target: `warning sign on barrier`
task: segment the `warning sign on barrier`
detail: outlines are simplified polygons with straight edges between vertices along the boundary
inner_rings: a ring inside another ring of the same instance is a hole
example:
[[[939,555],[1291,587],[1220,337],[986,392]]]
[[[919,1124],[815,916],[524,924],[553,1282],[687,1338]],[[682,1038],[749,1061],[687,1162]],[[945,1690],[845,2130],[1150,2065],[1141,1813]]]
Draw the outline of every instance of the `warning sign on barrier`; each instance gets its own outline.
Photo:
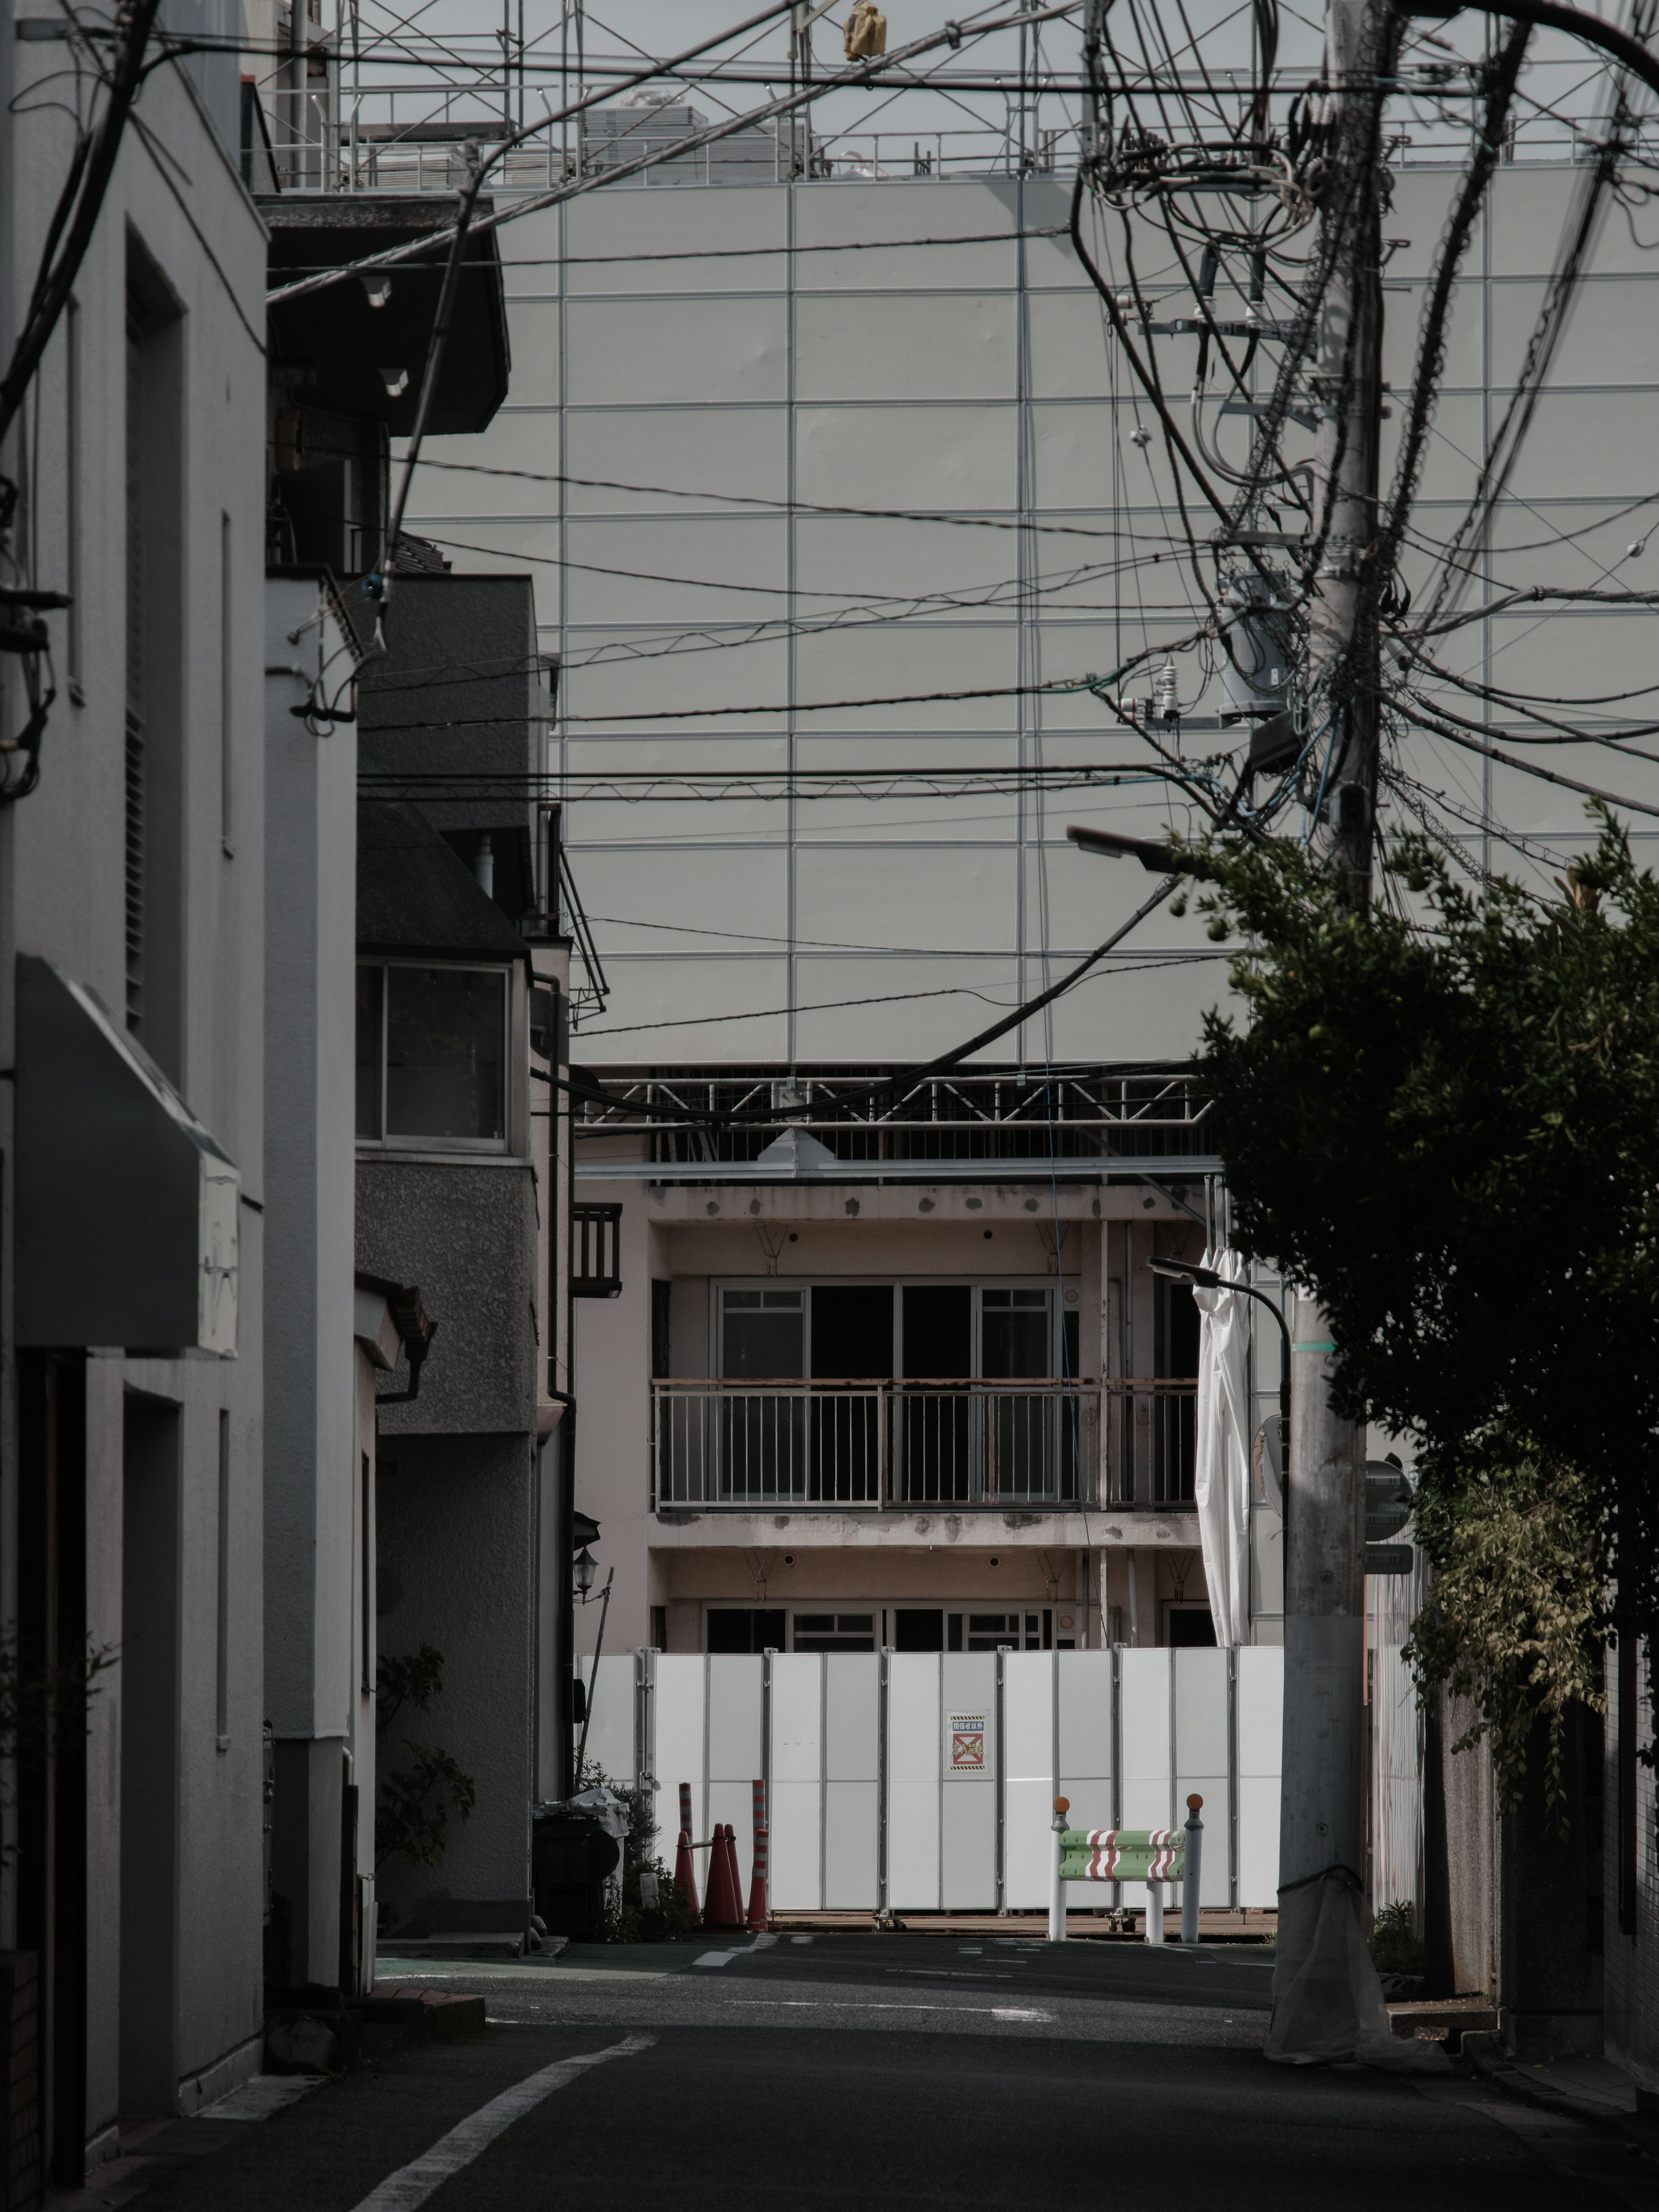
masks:
[[[954,1774],[984,1774],[988,1770],[987,1745],[987,1717],[983,1713],[975,1714],[960,1713],[948,1716],[946,1771]]]

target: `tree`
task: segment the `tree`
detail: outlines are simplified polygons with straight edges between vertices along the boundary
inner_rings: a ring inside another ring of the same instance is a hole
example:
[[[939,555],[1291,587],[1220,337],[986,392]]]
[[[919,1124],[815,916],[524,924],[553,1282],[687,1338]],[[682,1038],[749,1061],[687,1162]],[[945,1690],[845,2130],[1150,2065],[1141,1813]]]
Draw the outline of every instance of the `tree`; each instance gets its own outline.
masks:
[[[1572,1549],[1599,1591],[1613,1577],[1620,1623],[1645,1629],[1659,1592],[1659,1367],[1651,1357],[1659,1294],[1659,882],[1635,865],[1624,834],[1603,810],[1596,846],[1543,898],[1500,879],[1478,901],[1451,878],[1439,854],[1420,841],[1397,845],[1388,870],[1399,898],[1367,919],[1347,908],[1343,890],[1304,849],[1285,840],[1242,849],[1212,842],[1187,853],[1214,937],[1246,936],[1231,972],[1250,1021],[1209,1015],[1196,1072],[1210,1094],[1242,1247],[1311,1287],[1329,1315],[1339,1350],[1335,1386],[1343,1410],[1415,1437],[1420,1459],[1419,1534],[1450,1584],[1414,1645],[1425,1678],[1463,1682],[1483,1708],[1508,1799],[1517,1791],[1532,1714],[1544,1711],[1557,1758],[1564,1700],[1600,1701],[1593,1674],[1568,1654],[1607,1629],[1607,1603],[1508,1573],[1498,1528],[1533,1545],[1534,1570]],[[1583,1613],[1577,1639],[1559,1633],[1563,1608]]]

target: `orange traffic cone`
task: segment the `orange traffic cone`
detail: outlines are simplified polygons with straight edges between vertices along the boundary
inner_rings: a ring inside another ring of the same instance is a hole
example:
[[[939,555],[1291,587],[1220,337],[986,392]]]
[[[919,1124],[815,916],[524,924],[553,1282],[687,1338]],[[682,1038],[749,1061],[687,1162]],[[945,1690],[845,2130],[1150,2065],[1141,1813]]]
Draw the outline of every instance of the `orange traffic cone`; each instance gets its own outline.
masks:
[[[705,1928],[739,1929],[744,1925],[741,1898],[736,1875],[735,1855],[732,1830],[726,1825],[715,1825],[711,1843],[711,1856],[703,1918]]]
[[[675,1887],[693,1922],[699,1918],[699,1906],[690,1835],[687,1828],[682,1827],[678,1833],[674,1881]]]

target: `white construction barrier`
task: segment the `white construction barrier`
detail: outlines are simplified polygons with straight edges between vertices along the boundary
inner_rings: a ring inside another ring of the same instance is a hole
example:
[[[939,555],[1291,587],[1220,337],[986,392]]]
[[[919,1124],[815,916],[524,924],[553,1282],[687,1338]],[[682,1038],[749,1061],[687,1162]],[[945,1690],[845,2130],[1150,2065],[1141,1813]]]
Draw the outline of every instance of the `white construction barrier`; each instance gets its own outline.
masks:
[[[1200,1881],[1204,1906],[1271,1908],[1277,1901],[1283,1653],[1273,1647],[974,1654],[616,1655],[580,1668],[593,1702],[587,1757],[615,1778],[658,1784],[661,1848],[672,1851],[678,1784],[691,1786],[694,1833],[706,1837],[718,1820],[734,1826],[744,1893],[751,1877],[751,1781],[769,1784],[771,1906],[776,1911],[1044,1911],[1049,1903],[1053,1801],[1066,1796],[1074,1828],[1180,1828],[1189,1793],[1202,1795],[1207,1840]],[[1091,1884],[1088,1905],[1130,1901]]]

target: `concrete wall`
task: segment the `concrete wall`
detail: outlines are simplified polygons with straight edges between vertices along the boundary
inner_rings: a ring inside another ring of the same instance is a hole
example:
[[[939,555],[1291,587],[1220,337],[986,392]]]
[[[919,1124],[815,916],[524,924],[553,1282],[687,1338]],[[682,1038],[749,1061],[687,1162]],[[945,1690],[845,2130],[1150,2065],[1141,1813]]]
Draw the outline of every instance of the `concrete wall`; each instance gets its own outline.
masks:
[[[15,952],[42,953],[118,1009],[124,1005],[125,316],[129,266],[141,266],[164,332],[165,431],[149,456],[167,483],[173,541],[159,553],[167,648],[158,848],[170,854],[155,915],[177,981],[175,1012],[155,1039],[179,1089],[238,1165],[242,1188],[239,1343],[234,1361],[91,1358],[87,1376],[85,1605],[94,1642],[119,1644],[123,1631],[123,1401],[131,1389],[179,1407],[178,1845],[173,1893],[155,1903],[177,1929],[176,2003],[153,2066],[167,2104],[188,2109],[254,2065],[260,2024],[262,1516],[263,892],[261,659],[264,233],[228,153],[183,75],[164,69],[149,77],[140,106],[148,131],[129,131],[76,292],[78,313],[53,337],[27,419],[40,473],[27,483],[14,540],[40,586],[76,593],[75,614],[51,616],[58,687],[37,792],[0,812],[0,1057],[11,1065]],[[121,2089],[121,1690],[118,1674],[104,1678],[87,1748],[85,2082],[58,2082],[59,2127],[81,2127],[94,2158],[110,2148],[118,2110],[136,2111]],[[70,120],[52,93],[26,89],[64,67],[62,46],[17,46],[7,29],[9,125],[0,143],[6,231],[0,319],[14,329],[71,148]],[[6,1342],[0,1486],[5,1613],[17,1603],[16,1498],[15,1363]],[[218,1723],[220,1413],[228,1413],[227,1732]],[[22,718],[18,663],[9,655],[0,675],[0,717],[9,736]],[[10,1085],[0,1099],[0,1154],[13,1161]],[[58,2179],[76,2181],[75,2146],[58,2143]],[[8,1887],[0,1942],[20,1933]],[[24,477],[14,445],[3,465]]]
[[[521,1435],[386,1438],[379,1467],[378,1612],[381,1649],[407,1656],[428,1642],[444,1655],[443,1691],[428,1716],[408,1710],[382,1739],[380,1755],[383,1771],[399,1765],[399,1743],[414,1741],[439,1745],[456,1756],[477,1784],[477,1808],[465,1826],[453,1820],[441,1866],[431,1870],[394,1860],[380,1871],[380,1895],[398,1911],[439,1888],[468,1899],[521,1899],[528,1895],[529,1813],[534,1786],[533,1647],[536,1501],[532,1443]]]
[[[404,1160],[362,1151],[357,1165],[356,1260],[361,1270],[421,1288],[427,1313],[439,1326],[415,1403],[382,1411],[382,1437],[536,1430],[537,1379],[537,1196],[532,1170],[526,1160]]]

